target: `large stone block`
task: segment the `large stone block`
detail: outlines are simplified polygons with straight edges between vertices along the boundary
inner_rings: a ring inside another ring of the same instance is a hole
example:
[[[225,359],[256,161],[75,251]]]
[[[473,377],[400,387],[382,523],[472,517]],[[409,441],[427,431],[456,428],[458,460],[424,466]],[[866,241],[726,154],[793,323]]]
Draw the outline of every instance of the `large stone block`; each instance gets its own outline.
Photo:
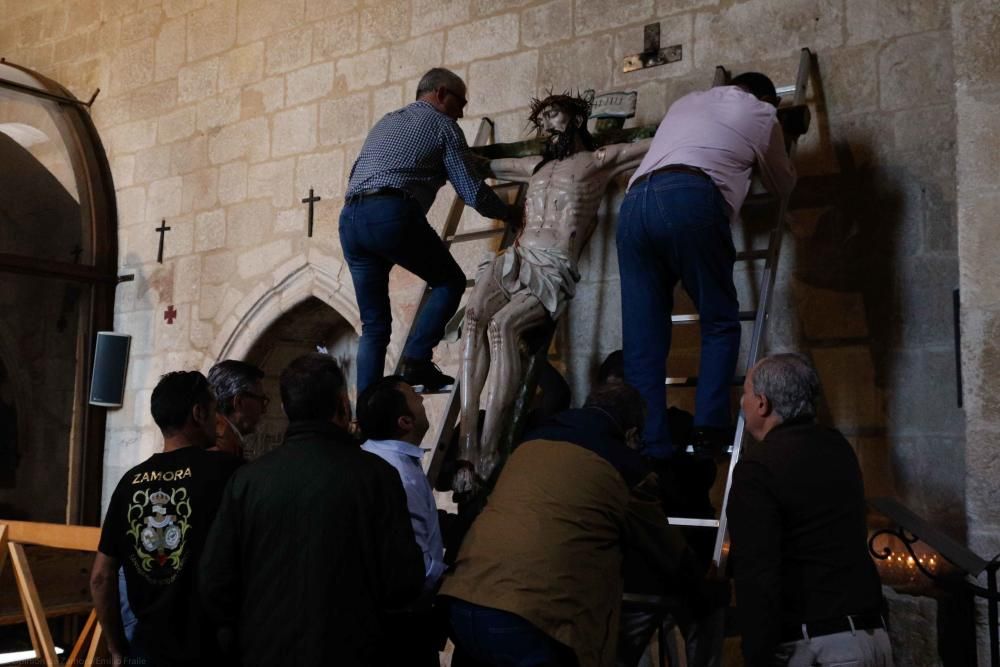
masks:
[[[848,44],[857,44],[870,41],[887,41],[898,36],[948,28],[949,3],[945,0],[846,0],[846,27]]]
[[[197,134],[191,139],[173,144],[171,158],[171,172],[176,175],[182,175],[205,167],[209,165],[208,144],[205,135]]]
[[[412,15],[412,25],[411,34],[420,35],[453,25],[465,22],[469,19],[471,0],[413,0]]]
[[[376,46],[401,42],[410,36],[410,0],[383,0],[376,4],[363,8],[360,13],[360,49],[366,51]]]
[[[224,209],[217,209],[200,213],[195,216],[195,251],[199,253],[217,249],[224,246],[226,233],[226,215]]]
[[[166,221],[171,228],[164,245],[164,259],[182,257],[193,253],[194,241],[194,221],[192,215],[182,215]],[[155,256],[151,251],[148,255],[151,259]]]
[[[134,179],[135,155],[125,155],[109,161],[110,165],[113,182],[116,188],[125,188],[134,185]]]
[[[860,338],[869,335],[863,293],[854,291],[840,291],[815,287],[800,281],[794,281],[792,286],[795,297],[796,308],[802,323],[802,330],[806,337],[814,341],[828,339]]]
[[[306,20],[311,21],[343,13],[357,8],[361,4],[360,0],[306,0]]]
[[[160,7],[150,7],[123,18],[120,36],[122,45],[156,36],[162,17],[162,11]]]
[[[359,14],[355,12],[335,17],[316,24],[314,28],[314,60],[329,59],[357,52],[359,45]]]
[[[145,183],[168,177],[171,169],[171,156],[172,152],[170,146],[154,146],[136,153],[136,162],[134,175],[136,182]]]
[[[864,46],[838,49],[833,51],[818,53],[818,65],[822,82],[824,97],[830,113],[871,111],[878,108],[878,44]]]
[[[265,199],[253,199],[232,206],[227,209],[227,225],[226,248],[241,248],[261,245],[268,239],[272,225],[273,211],[269,201]]]
[[[245,119],[273,112],[283,107],[285,91],[284,78],[280,76],[275,76],[248,87],[242,91],[241,110],[241,117]]]
[[[263,42],[255,42],[244,46],[233,49],[220,56],[219,86],[221,90],[236,87],[241,87],[259,81],[263,76],[264,48]]]
[[[952,3],[952,30],[954,38],[956,80],[961,85],[967,85],[971,87],[1000,84],[1000,67],[997,62],[997,45],[1000,41],[1000,14],[993,0],[959,0]]]
[[[306,197],[310,188],[314,189],[315,193],[323,197],[334,197],[344,192],[346,185],[344,177],[344,159],[343,150],[336,149],[322,153],[316,153],[299,157],[295,172],[295,192],[299,199]]]
[[[445,55],[445,61],[453,64],[467,62],[517,50],[519,39],[519,16],[513,13],[491,17],[452,28],[448,31]]]
[[[305,0],[241,0],[238,10],[238,28],[237,39],[240,44],[248,43],[264,37],[298,27],[303,22],[305,6]]]
[[[847,346],[813,350],[813,360],[823,385],[823,395],[835,426],[847,433],[879,426],[884,422],[883,399],[876,385],[875,370],[870,349],[865,346]]]
[[[197,106],[197,129],[202,132],[209,132],[217,128],[239,121],[241,117],[242,92],[237,89],[231,89],[199,102]]]
[[[788,0],[778,3],[767,0],[751,0],[713,12],[698,12],[695,22],[694,67],[710,67],[720,63],[745,63],[749,61],[783,57],[797,58],[799,48],[808,47],[819,53],[841,46],[843,39],[843,6],[841,0]],[[761,35],[760,39],[742,40],[739,35]]]
[[[175,260],[176,269],[174,273],[173,296],[174,303],[197,303],[200,289],[201,257],[197,255],[188,255]]]
[[[890,635],[894,663],[911,667],[939,667],[941,663],[938,657],[939,647],[938,632],[939,622],[937,601],[932,597],[914,596],[897,593],[889,586],[883,586],[882,591],[888,606],[891,630]]]
[[[887,424],[892,434],[929,435],[960,437],[964,430],[964,414],[957,406],[956,372],[953,348],[941,348],[896,350],[880,362],[888,366],[886,373],[887,394],[886,399]]]
[[[145,215],[146,188],[142,185],[118,190],[116,194],[118,221],[119,229],[140,224],[146,220]]]
[[[404,88],[400,85],[391,85],[382,87],[372,92],[371,111],[371,115],[372,125],[380,119],[387,113],[398,109],[408,102],[404,102]]]
[[[159,180],[151,184],[148,188],[145,217],[147,221],[158,221],[164,218],[174,218],[180,214],[181,206],[182,178],[177,176]]]
[[[232,250],[224,249],[202,255],[202,284],[217,285],[228,285],[236,271],[236,255]],[[227,229],[227,238],[229,234]]]
[[[472,5],[472,14],[475,16],[480,16],[507,11],[532,3],[535,0],[473,0]]]
[[[278,157],[312,150],[317,145],[317,104],[313,104],[277,113],[273,118],[272,155]]]
[[[215,0],[204,7],[190,14],[187,20],[187,57],[189,61],[199,60],[207,56],[224,52],[235,44],[237,32],[237,0]]]
[[[363,93],[325,101],[320,104],[319,117],[319,133],[321,145],[337,144],[354,139],[363,139],[369,128],[369,96]]]
[[[182,213],[190,213],[194,211],[200,211],[214,207],[218,201],[218,169],[214,167],[193,172],[183,177],[182,194]]]
[[[980,309],[963,304],[962,329],[962,368],[964,405],[969,430],[1000,427],[1000,331],[1000,311]]]
[[[395,81],[422,76],[429,68],[441,66],[444,43],[444,32],[433,35],[426,35],[398,44],[392,45],[390,49],[389,80]]]
[[[997,256],[997,222],[1000,218],[1000,192],[969,194],[961,199],[958,206],[958,233],[962,309],[988,308],[994,310],[1000,308],[1000,286],[996,278]]]
[[[286,77],[286,103],[290,106],[313,100],[328,95],[332,89],[334,77],[334,62],[324,62],[289,73]]]
[[[880,54],[879,63],[880,104],[883,111],[929,105],[953,94],[953,74],[950,32],[940,31],[903,37],[887,45]]]
[[[237,259],[238,274],[240,278],[246,279],[269,272],[282,261],[290,256],[292,252],[292,242],[288,239],[279,239],[258,247],[254,247],[242,252]]]
[[[602,0],[576,0],[576,9],[574,17],[575,32],[578,36],[642,21],[652,17],[654,6],[654,0],[621,0],[613,3],[609,3]]]
[[[389,56],[387,48],[382,48],[338,60],[336,72],[338,79],[341,79],[347,91],[351,91],[383,84],[387,80]]]
[[[541,5],[525,9],[521,15],[521,33],[523,45],[527,47],[537,47],[570,38],[573,30],[572,21],[572,0],[552,0]]]
[[[599,92],[607,90],[611,83],[611,74],[613,67],[612,38],[609,34],[578,39],[567,45],[559,44],[541,50],[541,62],[538,80],[540,90],[552,89],[557,92],[593,89]],[[528,99],[524,98],[518,106],[527,106]]]
[[[267,118],[254,118],[220,128],[218,133],[209,138],[208,145],[209,158],[212,164],[220,164],[238,159],[247,159],[251,162],[257,162],[265,159],[269,156],[270,148],[270,136]]]
[[[217,57],[195,63],[178,69],[179,103],[185,103],[200,100],[215,94],[218,89],[218,83],[219,61]]]
[[[164,115],[157,120],[157,140],[161,143],[171,143],[188,137],[195,132],[196,109],[192,107],[186,107]]]
[[[313,29],[309,25],[268,38],[266,52],[266,73],[270,75],[294,70],[309,64],[311,60],[313,36]]]
[[[982,428],[970,420],[969,429],[967,433],[966,460],[967,481],[966,486],[966,501],[970,523],[974,525],[993,524],[1000,523],[1000,486],[995,482],[1000,476],[1000,457],[996,457],[996,444],[1000,429],[992,428]],[[990,553],[996,553],[995,547]]]
[[[276,208],[286,207],[292,204],[294,197],[293,186],[295,158],[288,158],[284,160],[264,162],[250,167],[248,174],[248,189],[255,198],[264,197],[270,197],[272,205]]]
[[[526,107],[531,99],[536,93],[536,85],[538,77],[538,51],[527,51],[521,53],[492,60],[473,63],[469,68],[468,83],[470,94],[467,115],[474,116]]]
[[[186,59],[186,22],[184,18],[165,21],[161,26],[155,42],[155,65],[154,78],[158,81],[173,78]]]
[[[996,176],[1000,162],[1000,116],[996,112],[1000,99],[1000,91],[973,91],[963,86],[959,88],[956,97],[957,133],[957,171],[959,192],[962,197],[975,192],[996,192],[997,182]]]
[[[173,18],[181,16],[204,6],[207,0],[163,0],[163,8],[164,12],[168,17]]]
[[[227,205],[242,201],[246,198],[247,190],[248,167],[245,161],[236,161],[221,166],[218,187],[220,204]]]
[[[660,21],[661,37],[661,45],[666,46],[681,45],[683,57],[680,61],[652,68],[626,73],[621,71],[624,57],[643,51],[643,26],[635,26],[619,30],[615,35],[612,72],[614,85],[619,89],[636,85],[642,82],[680,77],[689,74],[693,68],[694,14],[679,14]]]
[[[116,94],[133,90],[153,82],[155,63],[155,46],[153,38],[149,38],[122,48],[113,53],[111,63],[110,94]]]

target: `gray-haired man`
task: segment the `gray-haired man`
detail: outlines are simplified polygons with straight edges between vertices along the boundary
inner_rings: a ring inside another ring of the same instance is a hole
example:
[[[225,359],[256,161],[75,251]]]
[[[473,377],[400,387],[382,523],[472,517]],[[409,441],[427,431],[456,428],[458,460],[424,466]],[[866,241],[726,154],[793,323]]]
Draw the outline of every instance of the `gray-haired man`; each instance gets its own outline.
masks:
[[[728,511],[744,657],[748,667],[781,665],[798,666],[849,664],[861,667],[892,667],[891,650],[883,619],[881,589],[877,571],[867,552],[864,490],[858,461],[851,446],[838,431],[814,423],[820,385],[816,371],[806,358],[797,354],[778,354],[759,361],[747,376],[741,401],[747,429],[758,443],[749,447],[736,467]]]
[[[242,459],[244,455],[244,439],[256,431],[257,426],[266,410],[270,400],[264,393],[262,383],[263,371],[255,365],[237,360],[224,360],[214,365],[207,375],[217,402],[216,425],[216,441],[213,450],[222,451]]]

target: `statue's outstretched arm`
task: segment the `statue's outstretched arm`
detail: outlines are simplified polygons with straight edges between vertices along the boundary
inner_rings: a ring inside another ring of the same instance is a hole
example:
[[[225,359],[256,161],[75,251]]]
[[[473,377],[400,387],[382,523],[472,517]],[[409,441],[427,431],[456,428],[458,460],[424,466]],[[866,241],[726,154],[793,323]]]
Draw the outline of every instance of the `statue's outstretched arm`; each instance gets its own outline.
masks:
[[[530,157],[512,158],[503,158],[490,160],[489,165],[490,174],[494,177],[501,180],[513,182],[528,182],[538,164],[542,160],[541,156],[528,156]]]
[[[634,170],[638,167],[652,143],[652,138],[646,138],[634,142],[609,145],[598,149],[596,153],[604,152],[603,161],[606,166],[613,170],[613,174],[616,175]]]

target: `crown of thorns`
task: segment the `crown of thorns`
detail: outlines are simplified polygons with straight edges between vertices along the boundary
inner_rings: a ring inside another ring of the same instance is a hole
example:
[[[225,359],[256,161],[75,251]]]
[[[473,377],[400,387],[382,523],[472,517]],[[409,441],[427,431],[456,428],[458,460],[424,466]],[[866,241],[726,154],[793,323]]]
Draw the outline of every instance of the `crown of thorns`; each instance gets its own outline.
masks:
[[[554,106],[573,116],[581,118],[585,121],[589,119],[592,105],[591,101],[579,95],[572,95],[569,90],[561,94],[553,94],[550,89],[544,99],[532,98],[530,102],[531,112],[528,119],[530,123],[536,127],[541,127],[540,115],[547,107]]]

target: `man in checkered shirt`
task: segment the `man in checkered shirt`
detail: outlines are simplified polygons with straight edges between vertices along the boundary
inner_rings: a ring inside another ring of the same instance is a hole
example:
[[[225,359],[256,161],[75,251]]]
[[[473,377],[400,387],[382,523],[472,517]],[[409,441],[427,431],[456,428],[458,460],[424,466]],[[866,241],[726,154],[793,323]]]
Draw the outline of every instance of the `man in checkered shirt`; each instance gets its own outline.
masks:
[[[345,204],[340,217],[340,241],[351,272],[362,321],[362,331],[357,358],[357,388],[359,393],[383,375],[386,351],[390,338],[389,271],[396,263],[426,281],[432,292],[417,316],[403,350],[401,372],[407,383],[424,391],[437,391],[453,384],[454,379],[442,373],[432,362],[433,349],[443,337],[445,326],[456,311],[466,284],[465,275],[425,217],[445,179],[450,181],[461,198],[485,217],[512,222],[520,218],[519,212],[506,204],[475,173],[464,136],[457,123],[467,103],[465,85],[461,78],[447,69],[433,68],[424,75],[418,85],[415,102],[386,115],[373,126],[351,171]]]

